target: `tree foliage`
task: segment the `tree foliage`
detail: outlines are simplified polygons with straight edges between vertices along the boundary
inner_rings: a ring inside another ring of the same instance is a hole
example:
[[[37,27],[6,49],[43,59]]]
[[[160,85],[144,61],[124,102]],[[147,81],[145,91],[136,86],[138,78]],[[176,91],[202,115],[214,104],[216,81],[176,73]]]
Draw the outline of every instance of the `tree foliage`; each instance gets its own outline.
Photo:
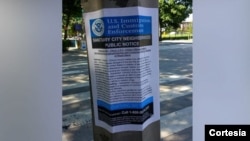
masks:
[[[171,29],[177,29],[180,25],[180,23],[186,19],[192,12],[192,0],[159,0],[159,22],[160,28]]]
[[[68,35],[68,33],[69,25],[74,24],[71,22],[75,20],[73,19],[78,19],[80,18],[81,20],[82,16],[82,11],[81,4],[81,0],[62,0],[63,3],[62,4],[63,7],[62,8],[63,11],[62,16],[63,25],[64,35],[64,39],[66,39]]]

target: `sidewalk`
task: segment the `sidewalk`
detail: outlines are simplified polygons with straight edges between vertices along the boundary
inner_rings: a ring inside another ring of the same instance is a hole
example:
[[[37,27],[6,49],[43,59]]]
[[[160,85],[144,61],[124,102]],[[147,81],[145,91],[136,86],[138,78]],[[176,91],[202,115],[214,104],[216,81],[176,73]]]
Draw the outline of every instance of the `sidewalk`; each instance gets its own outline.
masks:
[[[193,39],[188,39],[190,40],[165,40],[159,41],[159,45],[167,43],[170,44],[183,44],[181,43],[186,44],[192,44],[193,43]],[[69,51],[72,52],[72,51],[75,52],[82,52],[87,53],[87,49],[79,49],[76,47],[69,47]]]
[[[83,85],[84,76],[88,76],[87,65],[87,50],[78,49],[74,47],[70,47],[68,52],[63,53],[63,74],[65,74],[63,77],[64,81],[69,86],[63,86],[68,90],[63,90],[64,96],[63,94],[64,99],[70,98],[73,100],[79,100],[71,104],[68,100],[64,107],[63,105],[64,117],[70,117],[75,118],[71,125],[68,129],[63,129],[63,135],[62,137],[63,141],[92,141],[92,125],[91,120],[89,121],[91,114],[89,114],[91,109],[90,105],[89,86]],[[192,79],[185,77],[172,77],[174,78],[167,77],[166,73],[162,72],[160,80],[160,96],[161,112],[160,110],[161,118],[161,141],[192,141],[192,92],[191,88],[192,84]],[[172,50],[166,49],[165,57],[174,52],[178,53],[183,50],[177,48],[179,44],[188,44],[193,42],[189,40],[165,40],[159,43],[163,45],[161,48],[159,48],[162,53],[164,46],[170,46],[178,49]],[[174,54],[173,57],[178,57],[179,56]],[[180,45],[189,47],[190,45]],[[175,72],[168,72],[169,73],[177,73]],[[169,67],[169,65],[165,67]]]

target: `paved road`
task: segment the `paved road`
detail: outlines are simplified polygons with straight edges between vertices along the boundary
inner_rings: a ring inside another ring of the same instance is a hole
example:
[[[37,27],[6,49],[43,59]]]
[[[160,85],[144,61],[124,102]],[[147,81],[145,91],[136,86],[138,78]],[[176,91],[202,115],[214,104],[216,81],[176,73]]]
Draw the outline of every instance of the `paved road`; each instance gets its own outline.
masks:
[[[162,141],[192,141],[192,44],[188,43],[170,43],[162,42],[159,47],[160,77],[160,100],[161,112],[160,110],[161,118],[161,137]],[[92,141],[92,135],[91,110],[89,88],[88,65],[86,51],[79,51],[74,50],[63,54],[63,95],[62,99],[63,103],[63,141]]]

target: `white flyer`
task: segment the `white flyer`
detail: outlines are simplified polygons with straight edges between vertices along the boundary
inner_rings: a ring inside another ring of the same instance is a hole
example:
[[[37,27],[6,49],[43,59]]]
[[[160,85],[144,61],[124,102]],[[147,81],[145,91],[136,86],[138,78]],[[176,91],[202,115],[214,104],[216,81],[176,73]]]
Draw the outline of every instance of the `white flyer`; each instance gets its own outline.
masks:
[[[159,85],[159,65],[158,32],[158,8],[130,7],[127,8],[107,8],[84,14],[87,39],[87,47],[89,62],[91,88],[95,120],[95,125],[102,127],[113,133],[124,131],[142,131],[151,123],[160,119]]]

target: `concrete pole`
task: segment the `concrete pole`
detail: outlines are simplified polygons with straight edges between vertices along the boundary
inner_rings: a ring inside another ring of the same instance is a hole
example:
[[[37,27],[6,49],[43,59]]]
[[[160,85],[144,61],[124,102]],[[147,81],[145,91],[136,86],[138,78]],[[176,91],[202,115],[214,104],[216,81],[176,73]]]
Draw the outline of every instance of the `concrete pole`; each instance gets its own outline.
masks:
[[[92,105],[94,141],[160,141],[160,124],[159,79],[158,42],[158,0],[82,0],[82,6],[86,14],[84,14],[89,62]],[[133,77],[129,80],[126,78],[138,72],[123,71],[127,68],[132,68],[134,67],[139,68],[138,76]],[[138,102],[125,100],[129,95],[137,97]],[[130,60],[134,64],[121,64]],[[129,86],[122,85],[122,82],[127,82]],[[133,81],[135,85],[140,84],[135,88],[131,84]],[[117,71],[123,73],[116,74]],[[109,55],[112,51],[113,55]],[[138,97],[142,98],[138,101]],[[136,54],[131,52],[136,51]],[[117,53],[119,50],[120,54]]]

